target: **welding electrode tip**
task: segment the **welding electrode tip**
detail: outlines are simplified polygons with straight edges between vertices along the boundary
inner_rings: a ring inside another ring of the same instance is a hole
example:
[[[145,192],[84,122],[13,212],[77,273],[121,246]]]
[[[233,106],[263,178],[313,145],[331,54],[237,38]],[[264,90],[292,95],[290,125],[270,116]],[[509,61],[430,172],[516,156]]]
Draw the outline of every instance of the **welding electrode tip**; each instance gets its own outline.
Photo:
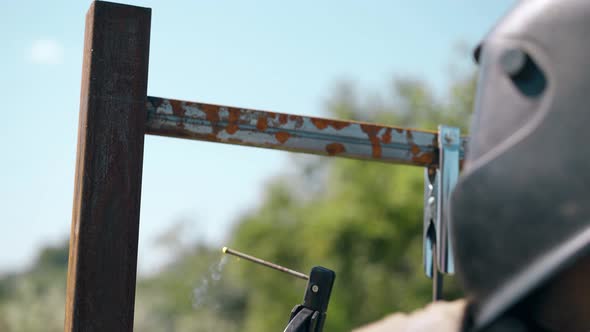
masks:
[[[245,254],[235,250],[225,247],[221,250],[225,254],[229,254],[267,267],[284,272],[291,275],[305,280],[309,280],[309,276],[306,275],[300,272],[295,271],[270,262],[268,262],[259,258]]]

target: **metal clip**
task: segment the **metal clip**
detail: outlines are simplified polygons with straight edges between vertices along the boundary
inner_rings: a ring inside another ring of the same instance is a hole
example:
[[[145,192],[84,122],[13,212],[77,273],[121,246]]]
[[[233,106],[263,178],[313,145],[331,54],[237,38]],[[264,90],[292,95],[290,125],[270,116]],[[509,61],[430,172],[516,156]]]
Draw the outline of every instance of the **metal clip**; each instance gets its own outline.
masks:
[[[454,274],[454,262],[452,250],[452,235],[450,231],[450,224],[448,206],[451,194],[457,182],[459,175],[459,167],[461,140],[460,137],[460,129],[441,125],[439,128],[439,161],[440,175],[438,178],[438,184],[439,196],[437,200],[438,212],[436,221],[437,251],[437,265],[440,272],[447,274]]]
[[[459,173],[460,150],[461,144],[460,129],[440,125],[438,139],[439,151],[439,168],[431,167],[425,169],[424,184],[423,248],[423,259],[425,275],[433,279],[433,299],[439,299],[442,291],[442,274],[454,274],[454,264],[451,243],[450,222],[448,216],[448,202],[452,191],[457,181]]]
[[[437,202],[438,190],[438,176],[439,172],[437,168],[430,167],[425,169],[424,176],[424,200],[423,229],[423,264],[426,276],[432,279],[435,273],[434,246],[437,242],[436,233],[436,221],[438,214],[438,206]]]

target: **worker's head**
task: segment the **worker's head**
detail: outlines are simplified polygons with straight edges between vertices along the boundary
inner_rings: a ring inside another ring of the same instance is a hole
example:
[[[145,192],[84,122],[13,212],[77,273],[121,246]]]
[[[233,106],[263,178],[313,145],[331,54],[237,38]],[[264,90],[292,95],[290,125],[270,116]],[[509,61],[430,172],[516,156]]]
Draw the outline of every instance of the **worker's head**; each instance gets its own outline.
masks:
[[[589,0],[529,0],[520,2],[494,29],[484,40],[476,53],[480,68],[475,111],[464,170],[451,201],[452,226],[457,272],[472,303],[473,325],[477,328],[488,326],[502,316],[534,297],[542,299],[562,294],[582,295],[568,301],[576,301],[583,296],[589,300],[588,285],[576,285],[580,271],[589,271],[590,239],[590,152],[585,145],[590,142],[590,6]],[[585,293],[577,294],[574,287],[584,287]],[[547,295],[552,289],[560,294]],[[562,307],[554,310],[569,310]]]

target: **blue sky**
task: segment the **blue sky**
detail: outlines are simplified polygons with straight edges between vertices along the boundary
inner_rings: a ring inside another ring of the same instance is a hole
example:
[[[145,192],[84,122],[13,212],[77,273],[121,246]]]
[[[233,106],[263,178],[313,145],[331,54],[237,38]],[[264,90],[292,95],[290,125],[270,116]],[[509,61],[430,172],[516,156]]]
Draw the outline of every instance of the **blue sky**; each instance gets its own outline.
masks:
[[[454,49],[460,41],[472,47],[515,1],[511,0],[315,1],[136,1],[129,0],[124,3],[152,7],[152,31],[148,95],[224,104],[298,114],[321,115],[324,100],[339,79],[353,79],[364,90],[382,90],[395,76],[413,76],[425,79],[441,92],[451,75],[450,64],[467,65],[472,59],[458,57]],[[85,14],[91,1],[18,1],[0,0],[0,93],[3,115],[0,129],[0,271],[25,268],[40,247],[66,239],[69,234],[71,214]],[[256,207],[266,182],[272,177],[292,171],[290,155],[284,152],[155,137],[146,137],[142,199],[139,264],[140,272],[151,272],[165,261],[166,251],[156,244],[158,235],[184,221],[186,238],[206,240],[221,247],[227,230],[240,214]]]

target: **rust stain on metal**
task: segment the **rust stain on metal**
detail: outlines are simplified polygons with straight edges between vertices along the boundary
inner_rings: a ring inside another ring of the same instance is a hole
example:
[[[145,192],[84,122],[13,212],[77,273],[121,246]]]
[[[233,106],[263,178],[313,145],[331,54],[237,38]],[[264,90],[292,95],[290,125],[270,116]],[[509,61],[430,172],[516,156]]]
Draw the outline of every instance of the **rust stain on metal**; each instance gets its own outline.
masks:
[[[322,130],[328,127],[328,123],[327,122],[322,120],[323,119],[310,118],[311,122],[319,129]]]
[[[413,161],[420,161],[424,156],[421,149],[420,148],[414,141],[413,134],[411,130],[406,130],[406,135],[407,143],[410,147],[410,152],[413,156],[411,157]]]
[[[279,117],[279,123],[282,125],[286,124],[288,121],[288,115],[286,114],[280,114]]]
[[[239,144],[243,143],[243,140],[236,138],[229,138],[226,140],[230,143]]]
[[[170,100],[170,104],[172,108],[173,114],[178,116],[180,117],[184,117],[185,113],[185,111],[183,107],[183,102],[178,100]],[[180,121],[175,125],[180,128],[184,128],[184,121]]]
[[[227,111],[229,111],[229,115],[228,124],[225,130],[229,134],[233,135],[234,134],[238,131],[239,127],[240,110],[235,108],[231,108]]]
[[[321,130],[325,129],[330,126],[337,130],[340,130],[350,125],[350,123],[342,121],[332,120],[323,119],[317,118],[310,118],[310,120],[316,127],[317,128]]]
[[[415,155],[412,157],[412,161],[420,165],[429,165],[433,164],[434,160],[435,160],[434,155],[431,151],[426,153],[422,153]]]
[[[201,104],[199,108],[206,114],[206,119],[212,123],[214,125],[216,125],[220,120],[219,111],[219,107],[215,105],[205,104]]]
[[[334,121],[330,121],[330,124],[334,129],[339,130],[340,130],[349,126],[351,124],[343,121],[336,121],[332,120]]]
[[[266,130],[268,126],[267,119],[265,116],[260,116],[259,118],[258,116],[256,127],[259,131],[264,131]]]
[[[404,129],[400,128],[395,128],[396,132],[400,133],[400,134],[404,132]]]
[[[378,133],[381,128],[373,125],[364,124],[360,124],[361,130],[366,133],[369,138],[370,141],[372,146],[372,156],[375,158],[381,158],[382,152],[381,143],[379,138],[378,137]]]
[[[173,114],[178,116],[182,117],[185,115],[185,111],[182,104],[183,104],[183,102],[179,100],[171,100],[169,101],[172,108]]]
[[[391,143],[392,135],[392,128],[387,128],[384,134],[383,134],[381,139],[384,144],[388,144]]]
[[[302,127],[304,122],[303,117],[295,115],[290,115],[288,119],[295,122],[295,129],[298,129]]]
[[[275,132],[275,137],[280,144],[284,144],[291,136],[292,135],[287,132],[277,132],[276,134]]]
[[[340,143],[333,143],[326,145],[326,150],[329,155],[332,156],[345,152],[346,152],[346,149],[344,145]]]
[[[219,141],[219,138],[217,136],[218,132],[216,131],[212,132],[214,133],[205,134],[205,139],[211,141]]]

